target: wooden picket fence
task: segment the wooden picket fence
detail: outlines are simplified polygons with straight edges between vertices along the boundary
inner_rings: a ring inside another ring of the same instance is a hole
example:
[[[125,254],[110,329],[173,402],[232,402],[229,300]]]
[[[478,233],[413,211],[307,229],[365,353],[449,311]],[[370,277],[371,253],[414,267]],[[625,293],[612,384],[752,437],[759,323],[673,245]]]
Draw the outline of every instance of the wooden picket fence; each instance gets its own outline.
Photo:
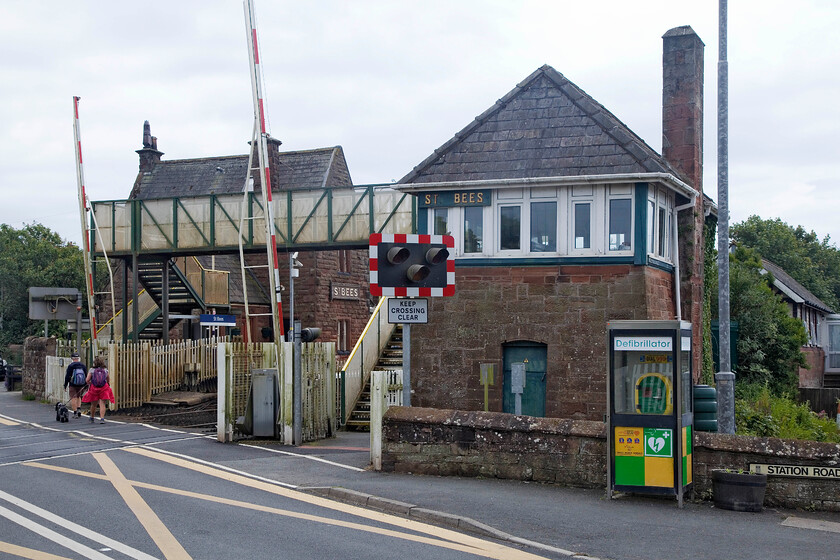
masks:
[[[97,350],[97,354],[106,358],[116,402],[111,409],[140,407],[160,393],[211,385],[218,393],[219,402],[217,428],[220,441],[236,440],[234,428],[239,418],[247,415],[251,384],[251,372],[255,369],[272,369],[278,364],[278,416],[279,436],[284,441],[291,441],[292,417],[292,378],[294,346],[291,342],[280,343],[280,358],[275,360],[278,345],[271,343],[245,343],[222,337],[213,337],[208,339],[180,341],[166,345],[162,341],[110,342]],[[314,342],[301,345],[302,401],[302,436],[304,441],[312,441],[334,435],[338,425],[335,343]],[[60,355],[50,361],[47,375],[53,386],[63,382],[61,368],[65,367],[74,346],[66,344],[56,352]],[[87,357],[93,354],[87,346],[82,351]],[[92,367],[92,359],[86,359],[87,366]],[[56,391],[55,399],[64,393]]]
[[[113,409],[139,407],[151,400],[153,396],[169,391],[184,389],[193,389],[204,383],[210,382],[217,377],[216,347],[219,341],[215,338],[197,340],[186,340],[166,345],[162,341],[124,342],[110,342],[107,348],[107,362],[111,377],[111,385],[114,391],[116,402]]]

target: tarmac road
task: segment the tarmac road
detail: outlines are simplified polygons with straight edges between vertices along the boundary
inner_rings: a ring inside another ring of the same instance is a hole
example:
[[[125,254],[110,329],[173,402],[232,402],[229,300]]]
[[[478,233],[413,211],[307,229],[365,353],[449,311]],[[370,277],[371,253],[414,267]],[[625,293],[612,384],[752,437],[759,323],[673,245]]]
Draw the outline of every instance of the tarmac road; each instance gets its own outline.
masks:
[[[629,496],[608,501],[603,490],[586,490],[506,480],[419,476],[378,473],[369,470],[369,433],[340,432],[339,437],[295,448],[266,441],[244,441],[237,444],[222,444],[209,437],[186,431],[108,423],[95,426],[97,435],[128,431],[120,439],[152,441],[167,438],[166,449],[182,456],[284,484],[313,493],[481,535],[492,536],[509,543],[528,544],[527,550],[544,557],[559,558],[577,556],[619,560],[642,559],[722,559],[765,560],[797,558],[836,559],[840,553],[840,514],[789,511],[766,508],[761,514],[717,510],[708,502],[688,503],[680,510],[674,500]],[[23,401],[18,393],[0,393],[0,422],[7,419],[43,426],[43,432],[69,425],[56,423],[52,406],[32,401]],[[61,444],[33,441],[32,453],[61,455]],[[7,442],[0,441],[0,459]],[[89,445],[107,445],[107,439]],[[88,427],[86,419],[74,421]]]

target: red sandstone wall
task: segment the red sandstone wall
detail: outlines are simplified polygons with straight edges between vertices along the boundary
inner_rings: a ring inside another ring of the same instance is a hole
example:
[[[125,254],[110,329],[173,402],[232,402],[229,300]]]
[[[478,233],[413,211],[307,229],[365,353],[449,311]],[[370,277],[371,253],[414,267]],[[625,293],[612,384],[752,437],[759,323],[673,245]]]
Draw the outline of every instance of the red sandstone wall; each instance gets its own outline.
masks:
[[[656,269],[629,265],[592,265],[586,266],[510,267],[456,267],[456,293],[453,297],[429,298],[429,324],[413,325],[411,331],[411,378],[415,395],[412,404],[423,407],[483,410],[484,389],[479,382],[480,362],[502,363],[502,343],[527,340],[546,344],[548,357],[546,385],[546,417],[602,420],[606,410],[606,325],[609,320],[632,319],[671,319],[675,318],[672,274]],[[495,385],[490,388],[490,411],[502,411],[502,381],[500,364]]]
[[[799,368],[799,387],[808,388],[819,388],[823,386],[823,381],[825,358],[825,353],[823,349],[819,347],[803,347],[801,349],[805,357],[810,369],[803,368]]]

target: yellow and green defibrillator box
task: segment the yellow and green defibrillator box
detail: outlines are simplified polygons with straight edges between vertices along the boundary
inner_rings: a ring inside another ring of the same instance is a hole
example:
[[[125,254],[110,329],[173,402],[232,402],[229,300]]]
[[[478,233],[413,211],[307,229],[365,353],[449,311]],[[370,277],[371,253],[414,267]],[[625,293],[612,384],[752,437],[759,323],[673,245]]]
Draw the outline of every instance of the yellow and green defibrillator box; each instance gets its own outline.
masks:
[[[683,321],[613,321],[608,324],[608,382],[607,386],[608,426],[608,496],[612,498],[615,492],[645,493],[676,496],[681,508],[684,494],[692,485],[693,420],[691,354],[691,324]]]

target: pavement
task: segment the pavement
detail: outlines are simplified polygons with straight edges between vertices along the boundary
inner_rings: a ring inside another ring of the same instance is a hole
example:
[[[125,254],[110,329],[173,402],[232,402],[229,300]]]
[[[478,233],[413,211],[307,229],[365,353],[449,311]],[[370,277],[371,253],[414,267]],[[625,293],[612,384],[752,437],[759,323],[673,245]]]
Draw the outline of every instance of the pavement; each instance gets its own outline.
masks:
[[[461,530],[523,546],[548,558],[577,558],[625,560],[738,558],[742,560],[789,559],[792,555],[815,560],[840,557],[840,513],[794,511],[766,507],[759,514],[715,509],[711,502],[688,501],[681,510],[674,499],[630,495],[609,499],[604,489],[581,489],[509,480],[428,476],[374,472],[369,465],[369,432],[340,432],[337,437],[296,447],[280,445],[276,441],[251,439],[223,445],[212,436],[179,442],[178,453],[329,498]],[[0,416],[53,429],[88,429],[87,417],[64,424],[56,423],[53,405],[22,399],[20,392],[0,392]],[[112,416],[105,425],[96,424],[97,435],[120,429],[119,416]]]

